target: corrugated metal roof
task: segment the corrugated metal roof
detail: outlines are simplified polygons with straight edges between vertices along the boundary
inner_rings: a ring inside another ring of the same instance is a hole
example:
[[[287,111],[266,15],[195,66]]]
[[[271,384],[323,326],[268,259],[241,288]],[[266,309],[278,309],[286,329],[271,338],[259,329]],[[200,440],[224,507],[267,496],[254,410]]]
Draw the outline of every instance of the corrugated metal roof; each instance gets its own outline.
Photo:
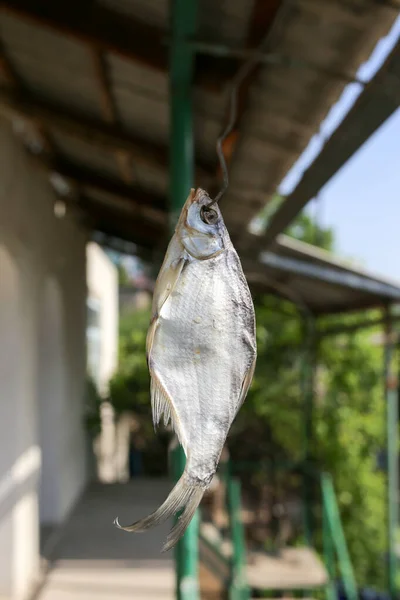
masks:
[[[46,0],[41,0],[40,6],[27,0],[4,0],[0,12],[0,43],[4,48],[0,65],[0,110],[8,116],[25,114],[25,119],[43,125],[37,133],[43,138],[47,153],[55,152],[58,166],[63,160],[82,169],[88,168],[90,177],[97,171],[99,186],[107,177],[108,193],[91,189],[89,205],[97,222],[104,230],[150,247],[159,244],[161,227],[154,215],[151,227],[141,208],[132,222],[125,215],[132,213],[127,201],[137,188],[153,194],[157,200],[168,192],[169,117],[169,83],[166,69],[170,20],[168,0],[97,0],[81,7],[77,0],[59,4]],[[248,93],[242,101],[230,168],[231,186],[221,205],[228,228],[236,245],[256,255],[258,240],[249,246],[246,225],[271,196],[286,173],[304,149],[348,81],[367,58],[379,38],[387,32],[397,15],[395,10],[375,0],[284,0],[274,0],[263,4],[261,0],[199,0],[197,39],[235,50],[257,47],[254,30],[269,40],[268,51],[281,59],[281,64],[262,66],[250,77]],[[217,186],[215,142],[225,123],[230,79],[242,62],[236,58],[198,56],[195,69],[193,97],[194,101],[197,177],[203,186]],[[303,292],[303,284],[309,291],[315,282],[304,284],[305,275],[285,274]],[[321,310],[325,291],[313,289]],[[336,299],[337,290],[332,288],[327,295]],[[263,267],[264,273],[275,268],[270,264]],[[121,151],[131,157],[121,162]],[[131,40],[130,31],[136,31],[137,39]],[[100,204],[102,213],[94,214]]]
[[[263,67],[257,80],[252,86],[247,114],[243,120],[241,134],[232,165],[233,181],[244,179],[240,172],[247,173],[249,167],[248,150],[257,146],[268,177],[255,177],[256,183],[273,192],[304,149],[333,104],[337,101],[350,77],[354,76],[360,64],[368,58],[376,43],[377,38],[387,33],[396,15],[395,11],[371,1],[361,3],[349,2],[345,4],[320,2],[313,0],[300,0],[290,3],[278,33],[273,39],[273,52],[295,60],[298,65],[290,67],[274,65]],[[257,207],[244,206],[228,220],[233,231],[242,229],[242,223],[252,218],[257,213]],[[279,160],[275,160],[277,152],[271,141],[287,148],[289,152],[281,152]],[[228,193],[226,197],[226,204],[230,202]],[[263,208],[260,202],[258,210]]]
[[[89,188],[90,189],[86,189],[86,197],[95,202],[112,210],[114,209],[121,213],[123,218],[131,216],[133,218],[141,219],[162,225],[163,227],[167,225],[167,214],[148,206],[142,205],[137,205],[135,202],[135,193],[132,193],[132,199],[123,199],[115,195],[98,190],[94,190]]]
[[[366,270],[358,268],[346,261],[340,260],[329,253],[284,235],[280,235],[271,251],[261,252],[258,261],[245,262],[245,270],[251,284],[263,291],[269,291],[287,298],[319,315],[352,310],[382,307],[389,303],[400,301],[400,282],[388,280]]]
[[[110,71],[110,79],[112,83],[113,93],[121,123],[128,131],[157,144],[163,143],[167,145],[169,138],[169,82],[167,73],[157,72],[118,56],[109,54],[107,61]],[[194,94],[194,102],[196,114],[202,118],[197,118],[195,125],[195,138],[197,155],[204,160],[211,162],[215,161],[215,145],[224,123],[225,112],[227,100],[223,95],[219,96],[203,90],[196,90]]]
[[[249,23],[253,8],[253,2],[244,2],[240,0],[220,0],[217,2],[214,0],[200,0],[198,11],[198,20],[199,24],[198,28],[199,38],[207,40],[217,40],[222,43],[229,43],[241,45],[245,45]]]
[[[294,302],[303,313],[307,312],[319,316],[349,311],[383,308],[393,303],[398,304],[400,300],[400,282],[387,280],[377,275],[338,259],[327,252],[280,234],[272,252],[260,253],[259,261],[242,257],[243,268],[251,289],[255,293],[270,293]],[[129,254],[131,242],[123,242],[114,236],[114,231],[96,238],[102,244]],[[135,251],[145,258],[150,258],[140,246]]]
[[[169,119],[168,96],[168,77],[166,73],[158,72],[146,68],[142,65],[130,62],[123,58],[113,55],[109,55],[107,61],[110,71],[110,80],[112,84],[113,95],[117,108],[121,124],[129,131],[139,135],[143,138],[156,143],[165,143],[168,138]]]
[[[399,38],[388,58],[376,74],[365,87],[349,112],[331,136],[324,144],[320,152],[311,165],[306,169],[296,187],[292,191],[269,221],[265,236],[265,243],[271,243],[279,231],[283,231],[303,208],[343,166],[347,161],[384,122],[399,109],[400,85],[400,40]]]
[[[67,37],[61,36],[44,27],[25,22],[10,15],[0,13],[0,34],[6,53],[25,87],[31,92],[67,108],[73,107],[85,114],[97,117],[101,116],[100,102],[91,55],[88,47]]]
[[[60,133],[53,129],[52,136],[57,150],[70,161],[74,163],[92,168],[98,171],[102,174],[106,174],[118,178],[119,176],[115,155],[110,151],[97,147],[92,146],[90,143],[69,136],[64,133]]]
[[[310,0],[294,0],[286,3],[284,16],[270,32],[270,49],[275,53],[301,61],[318,62],[318,68],[271,66],[261,68],[258,76],[251,87],[246,110],[240,122],[239,137],[231,165],[231,188],[222,205],[230,231],[235,236],[263,205],[302,151],[326,114],[343,89],[346,82],[321,71],[325,69],[352,75],[362,60],[367,58],[378,37],[387,31],[394,18],[393,13],[371,0],[359,4],[354,0],[345,6],[335,1],[328,4]],[[1,37],[7,54],[24,85],[31,93],[52,103],[98,120],[105,119],[101,87],[94,64],[93,49],[86,43],[8,13],[2,13],[0,17]],[[106,76],[110,83],[108,101],[115,105],[116,126],[127,133],[167,149],[169,140],[168,74],[147,64],[118,55],[111,49],[104,53]],[[256,3],[243,0],[223,1],[200,0],[198,12],[198,38],[238,47],[246,46]],[[228,99],[225,86],[219,92],[201,88],[194,90],[196,157],[211,167],[216,163],[215,142],[224,125]],[[101,0],[98,4],[127,19],[159,28],[160,38],[165,37],[165,55],[168,51],[169,10],[167,0]],[[64,140],[57,135],[59,149],[68,156],[118,177],[116,163],[111,154],[79,140]],[[167,189],[165,181],[145,174],[146,185],[155,184],[154,190]]]

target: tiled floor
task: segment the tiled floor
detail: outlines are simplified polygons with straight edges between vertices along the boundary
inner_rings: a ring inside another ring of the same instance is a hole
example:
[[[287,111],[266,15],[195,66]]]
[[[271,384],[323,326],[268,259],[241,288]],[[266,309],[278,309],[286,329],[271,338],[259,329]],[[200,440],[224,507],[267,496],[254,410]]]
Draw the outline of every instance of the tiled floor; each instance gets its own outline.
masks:
[[[171,482],[156,480],[138,480],[125,485],[91,485],[81,500],[53,545],[51,569],[38,596],[38,600],[124,600],[172,600],[174,596],[174,575],[173,552],[161,554],[160,550],[168,532],[170,523],[143,534],[131,534],[116,529],[112,522],[118,514],[121,523],[129,523],[149,513],[161,504],[171,489]]]

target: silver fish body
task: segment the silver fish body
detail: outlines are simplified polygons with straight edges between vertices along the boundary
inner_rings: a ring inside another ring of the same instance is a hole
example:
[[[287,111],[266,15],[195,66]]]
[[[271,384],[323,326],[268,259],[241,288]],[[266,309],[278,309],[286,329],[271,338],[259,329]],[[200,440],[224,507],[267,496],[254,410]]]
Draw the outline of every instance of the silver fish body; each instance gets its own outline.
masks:
[[[204,208],[211,200],[203,190],[192,190],[182,212],[157,280],[153,301],[153,314],[147,340],[147,353],[151,379],[151,392],[154,423],[158,424],[163,413],[165,424],[170,419],[187,456],[187,463],[183,475],[164,503],[155,513],[124,529],[131,531],[141,531],[161,522],[185,506],[183,513],[163,549],[169,550],[178,540],[190,522],[205,491],[210,485],[217,468],[222,449],[233,421],[246,396],[253,376],[256,358],[255,317],[251,295],[237,254],[232,244],[218,208],[208,211]]]

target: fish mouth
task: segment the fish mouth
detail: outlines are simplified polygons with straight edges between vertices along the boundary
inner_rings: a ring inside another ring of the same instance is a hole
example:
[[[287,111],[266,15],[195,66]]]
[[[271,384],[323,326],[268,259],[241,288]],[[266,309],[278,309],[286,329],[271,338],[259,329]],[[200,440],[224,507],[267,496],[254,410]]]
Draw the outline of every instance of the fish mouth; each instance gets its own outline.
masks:
[[[207,214],[212,214],[213,218],[217,220],[218,214],[218,207],[209,210],[208,207],[212,202],[209,194],[204,189],[200,188],[194,189],[192,187],[183,208],[175,230],[184,227],[190,230],[191,228],[188,222],[188,216],[189,210],[192,205],[196,205],[201,210],[201,220],[207,225],[215,224],[204,218],[203,210]]]
[[[209,195],[206,191],[201,188],[198,188],[195,193],[193,200],[192,199],[193,203],[197,203],[200,205],[208,204],[211,200]]]

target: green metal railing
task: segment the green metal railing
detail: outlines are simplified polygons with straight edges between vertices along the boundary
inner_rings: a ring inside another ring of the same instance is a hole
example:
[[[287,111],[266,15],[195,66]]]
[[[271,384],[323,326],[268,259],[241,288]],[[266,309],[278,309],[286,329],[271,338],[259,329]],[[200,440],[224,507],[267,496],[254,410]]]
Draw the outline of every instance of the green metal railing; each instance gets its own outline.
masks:
[[[199,540],[206,544],[222,563],[227,567],[229,574],[226,582],[229,600],[249,600],[250,594],[245,575],[246,553],[244,530],[241,518],[241,488],[239,479],[232,477],[227,470],[224,475],[227,492],[226,496],[229,519],[229,530],[232,547],[232,556],[227,558],[218,544],[212,542],[201,535],[199,527],[200,518],[198,510],[193,520],[191,526],[182,540],[175,549],[176,581],[177,596],[178,600],[196,600],[200,599],[198,580]],[[185,461],[182,449],[178,447],[171,452],[171,469],[174,480],[177,481],[183,472]]]
[[[340,577],[346,594],[347,600],[357,600],[358,596],[357,587],[353,569],[348,550],[340,516],[339,509],[331,476],[327,473],[323,473],[320,478],[321,482],[323,527],[323,545],[324,561],[329,577],[329,581],[326,587],[326,596],[327,600],[333,600],[336,596],[334,586],[337,564]]]
[[[197,511],[193,518],[191,523],[186,532],[175,548],[176,580],[176,594],[177,600],[200,600],[198,581],[198,564],[199,560],[198,551],[199,525],[199,511]],[[181,446],[177,446],[171,453],[170,458],[171,474],[176,483],[179,479],[184,471],[186,460],[185,455]],[[180,518],[178,514],[176,518]]]
[[[221,574],[221,579],[226,586],[229,600],[250,600],[250,589],[246,580],[246,548],[244,530],[241,514],[241,485],[239,480],[232,475],[232,468],[226,468],[223,473],[226,489],[227,510],[229,517],[229,539],[232,549],[231,556],[227,557],[224,553],[221,545],[206,538],[200,532],[200,516],[197,514],[188,535],[184,539],[184,543],[176,548],[177,599],[182,600],[197,600],[199,596],[198,573],[199,549],[199,541],[206,545],[215,557],[214,571],[218,571],[218,561],[230,575],[226,577]],[[322,474],[308,470],[315,480],[320,481],[322,518],[323,556],[328,575],[328,581],[325,587],[326,600],[336,600],[335,580],[341,579],[347,600],[357,600],[358,596],[357,586],[340,516],[338,504],[331,475],[326,473]],[[175,480],[179,479],[184,467],[181,449],[176,447],[171,456],[172,472]]]
[[[250,597],[250,590],[247,584],[245,572],[246,562],[246,550],[244,530],[241,514],[241,486],[239,481],[228,473],[226,478],[227,492],[227,498],[229,517],[230,532],[232,544],[231,574],[229,588],[229,600],[248,600]]]

